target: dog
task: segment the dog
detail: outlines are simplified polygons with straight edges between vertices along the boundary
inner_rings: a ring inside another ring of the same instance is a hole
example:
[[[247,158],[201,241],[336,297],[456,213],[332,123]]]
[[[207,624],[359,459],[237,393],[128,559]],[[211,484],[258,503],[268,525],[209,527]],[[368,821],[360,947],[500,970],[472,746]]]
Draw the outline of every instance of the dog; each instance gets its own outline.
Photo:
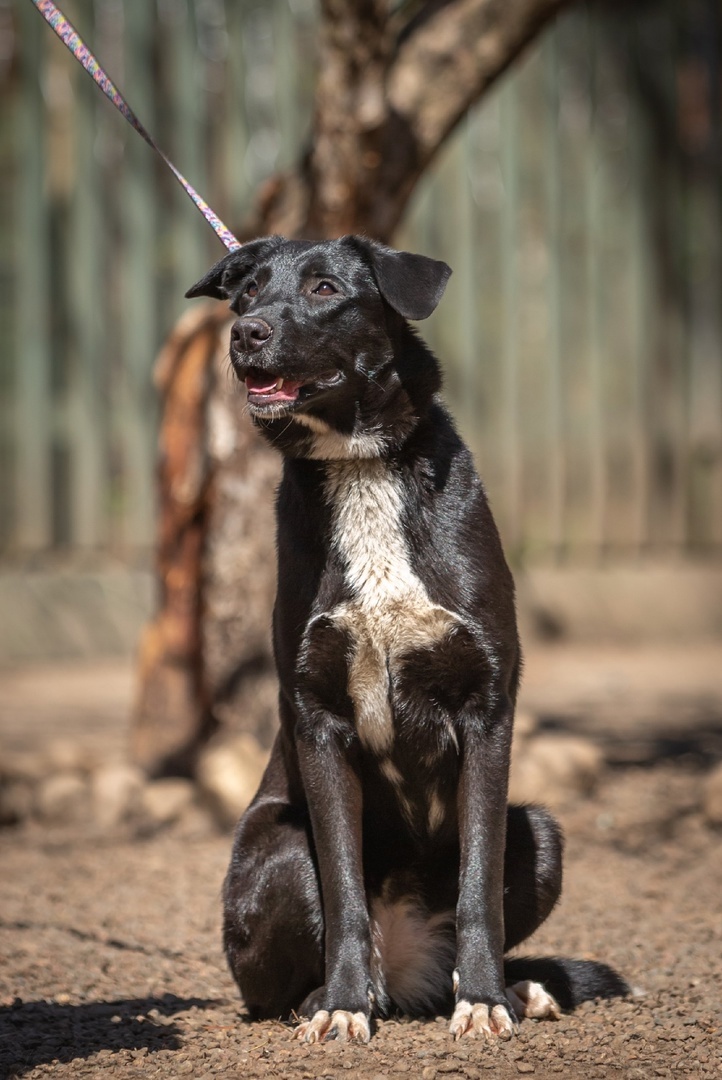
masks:
[[[415,1017],[451,1013],[450,1035],[508,1039],[523,1016],[555,1018],[582,999],[626,992],[624,982],[606,965],[555,959],[504,962],[504,953],[530,936],[554,908],[562,889],[562,833],[543,807],[506,805],[513,718],[521,667],[513,582],[481,481],[440,397],[440,370],[436,358],[408,322],[428,318],[441,300],[451,269],[444,263],[354,236],[318,243],[273,237],[252,241],[224,258],[185,294],[226,299],[237,317],[231,329],[230,363],[245,388],[252,421],[285,459],[277,500],[278,589],[273,621],[274,650],[280,685],[280,727],[258,793],[239,823],[224,889],[224,944],[228,963],[252,1018],[296,1017],[300,1040],[369,1041],[373,1019],[399,1011]]]

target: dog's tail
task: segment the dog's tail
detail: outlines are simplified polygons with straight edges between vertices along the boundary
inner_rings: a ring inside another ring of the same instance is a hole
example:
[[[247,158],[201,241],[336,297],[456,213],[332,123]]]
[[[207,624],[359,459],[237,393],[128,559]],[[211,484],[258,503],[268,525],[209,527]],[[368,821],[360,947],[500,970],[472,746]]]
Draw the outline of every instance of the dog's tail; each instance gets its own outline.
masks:
[[[527,958],[505,959],[504,965],[505,981],[507,985],[528,981],[542,984],[565,1011],[572,1010],[584,1001],[596,999],[626,996],[632,991],[623,978],[609,966],[602,962],[555,957]]]

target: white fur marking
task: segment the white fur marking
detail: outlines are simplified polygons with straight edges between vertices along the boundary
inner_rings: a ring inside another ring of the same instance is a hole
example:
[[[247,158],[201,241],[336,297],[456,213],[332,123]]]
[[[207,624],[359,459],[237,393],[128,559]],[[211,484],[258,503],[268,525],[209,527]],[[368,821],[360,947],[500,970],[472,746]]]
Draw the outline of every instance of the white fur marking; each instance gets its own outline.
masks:
[[[467,1034],[482,1036],[489,1041],[495,1038],[505,1040],[510,1039],[514,1033],[515,1025],[505,1006],[501,1005],[496,1005],[491,1008],[483,1003],[471,1003],[465,1000],[461,1000],[456,1005],[450,1026],[450,1033],[456,1040]]]
[[[295,1038],[307,1043],[312,1043],[326,1041],[329,1036],[343,1042],[351,1042],[368,1043],[370,1038],[370,1030],[368,1021],[363,1013],[354,1013],[344,1010],[336,1010],[331,1013],[325,1010],[318,1010],[310,1020],[302,1022],[294,1031]]]
[[[402,773],[390,758],[384,758],[380,764],[380,770],[385,777],[394,789],[397,798],[401,806],[402,811],[408,820],[412,822],[413,816],[413,809],[411,804],[404,794],[403,787],[404,782]]]
[[[437,792],[432,792],[429,799],[428,818],[428,823],[429,831],[433,833],[440,827],[444,820],[445,816],[445,806]]]
[[[561,1018],[561,1010],[557,1002],[540,983],[527,980],[515,984],[507,988],[506,995],[514,1011],[519,1019],[525,1018],[556,1020]]]
[[[403,777],[400,771],[393,761],[389,758],[384,758],[380,764],[380,770],[392,786],[398,789],[403,785]]]
[[[294,420],[305,426],[315,434],[312,444],[306,455],[309,459],[330,461],[337,460],[352,460],[378,458],[385,448],[385,442],[380,432],[368,432],[346,435],[336,430],[319,418],[309,414],[299,413],[294,415]]]
[[[327,466],[326,494],[333,511],[333,541],[346,566],[347,580],[355,597],[330,613],[349,632],[356,646],[349,674],[349,692],[355,706],[358,735],[365,746],[378,754],[387,751],[393,742],[393,721],[390,700],[390,674],[394,673],[397,659],[411,649],[428,646],[440,640],[459,620],[453,613],[432,602],[420,578],[413,572],[400,522],[403,505],[402,484],[391,468],[381,460],[335,461]]]

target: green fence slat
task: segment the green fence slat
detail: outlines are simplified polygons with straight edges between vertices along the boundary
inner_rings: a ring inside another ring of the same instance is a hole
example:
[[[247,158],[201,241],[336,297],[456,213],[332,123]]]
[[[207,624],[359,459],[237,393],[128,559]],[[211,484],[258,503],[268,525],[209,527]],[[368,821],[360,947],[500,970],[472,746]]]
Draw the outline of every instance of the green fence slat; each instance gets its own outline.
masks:
[[[642,554],[651,542],[650,515],[651,493],[648,383],[650,376],[649,355],[653,318],[649,259],[647,253],[650,236],[646,193],[650,180],[646,166],[648,158],[647,133],[644,127],[640,103],[634,98],[634,72],[639,44],[634,21],[621,40],[625,55],[625,67],[629,75],[627,86],[629,106],[628,145],[630,176],[630,204],[628,242],[630,290],[629,295],[631,334],[631,363],[633,372],[631,409],[633,429],[632,462],[633,480],[630,512],[633,522],[633,544],[637,555]]]
[[[459,418],[472,440],[474,428],[478,425],[478,388],[483,376],[479,346],[478,309],[478,278],[476,261],[477,247],[473,242],[468,242],[459,246],[456,269],[460,309],[458,326],[459,332],[459,353],[461,373],[462,400],[466,403]],[[456,184],[457,195],[455,201],[457,220],[456,227],[459,236],[472,237],[474,224],[473,201],[470,189],[470,175],[473,163],[471,140],[471,120],[467,117],[460,132]]]
[[[50,333],[46,299],[49,294],[49,224],[45,180],[44,140],[45,114],[40,80],[43,72],[47,30],[30,4],[22,4],[17,7],[23,92],[16,106],[16,137],[19,183],[17,197],[16,267],[16,315],[14,408],[16,417],[14,458],[16,465],[13,547],[34,550],[47,548],[52,541],[50,436],[51,428]]]
[[[196,7],[194,0],[178,0],[185,13],[184,19],[179,19],[174,37],[172,93],[175,106],[173,147],[177,165],[201,194],[208,191],[204,139],[206,101],[199,75],[201,61],[198,53]],[[176,211],[178,235],[177,264],[185,275],[192,268],[190,283],[198,278],[197,267],[202,273],[212,251],[212,258],[220,258],[223,252],[208,234],[208,227],[199,214],[189,206],[179,206],[186,196],[179,189],[176,196]],[[189,284],[185,276],[179,283],[183,293]]]
[[[150,545],[154,534],[155,418],[155,402],[152,381],[152,365],[160,340],[156,318],[155,292],[156,276],[156,228],[159,192],[156,182],[157,159],[149,147],[129,129],[123,132],[125,146],[120,208],[122,227],[119,256],[123,268],[122,285],[123,323],[120,329],[122,345],[122,439],[123,483],[122,529],[125,545],[142,547]],[[133,107],[149,129],[154,127],[153,43],[154,13],[151,4],[125,4],[125,79]]]
[[[245,27],[243,6],[228,0],[226,6],[227,28],[229,43],[226,71],[226,95],[228,128],[226,134],[223,159],[223,181],[231,210],[231,222],[240,222],[249,209],[251,193],[245,168],[245,156],[248,150],[249,133],[245,107],[245,90],[246,69],[242,44]]]
[[[547,258],[548,354],[548,402],[547,407],[549,454],[549,538],[556,558],[560,558],[564,549],[565,479],[566,475],[563,442],[564,423],[563,400],[563,360],[561,344],[561,269],[562,253],[560,227],[562,193],[560,173],[559,118],[559,62],[558,33],[556,25],[544,40],[544,63],[546,119],[545,160],[545,213]]]
[[[518,90],[514,80],[508,79],[500,92],[501,166],[503,193],[501,212],[501,249],[499,253],[501,292],[503,316],[503,396],[499,406],[504,417],[504,438],[499,450],[504,456],[505,475],[503,501],[498,504],[502,517],[504,534],[512,550],[518,549],[522,542],[522,459],[520,449],[519,380],[519,327],[520,305],[518,262],[519,236],[519,181]]]
[[[597,123],[598,101],[597,87],[598,77],[598,55],[596,35],[596,22],[588,8],[585,12],[585,47],[589,76],[588,86],[589,108],[589,146],[586,159],[584,202],[585,222],[585,253],[587,284],[586,296],[590,401],[589,447],[591,496],[590,543],[597,554],[603,553],[606,541],[607,480],[605,446],[605,342],[603,337],[601,257],[604,240],[601,216],[603,170],[598,151],[601,132]]]
[[[103,322],[100,302],[88,303],[102,280],[105,252],[103,242],[105,223],[102,216],[99,174],[95,159],[97,111],[101,103],[96,88],[79,67],[71,61],[70,74],[74,107],[74,143],[73,147],[75,182],[69,213],[69,232],[71,255],[68,261],[68,316],[70,335],[70,379],[68,440],[71,448],[71,543],[81,548],[100,548],[107,543],[107,419],[103,388],[106,377]],[[91,8],[79,29],[88,40],[95,40]]]

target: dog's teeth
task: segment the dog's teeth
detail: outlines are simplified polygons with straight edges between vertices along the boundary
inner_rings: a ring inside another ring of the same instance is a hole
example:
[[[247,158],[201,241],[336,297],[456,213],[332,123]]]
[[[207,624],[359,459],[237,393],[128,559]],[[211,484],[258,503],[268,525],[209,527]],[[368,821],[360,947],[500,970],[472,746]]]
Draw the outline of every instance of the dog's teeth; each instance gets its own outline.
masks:
[[[284,380],[282,377],[277,380],[276,384],[276,388],[277,390],[281,390],[283,386]]]

